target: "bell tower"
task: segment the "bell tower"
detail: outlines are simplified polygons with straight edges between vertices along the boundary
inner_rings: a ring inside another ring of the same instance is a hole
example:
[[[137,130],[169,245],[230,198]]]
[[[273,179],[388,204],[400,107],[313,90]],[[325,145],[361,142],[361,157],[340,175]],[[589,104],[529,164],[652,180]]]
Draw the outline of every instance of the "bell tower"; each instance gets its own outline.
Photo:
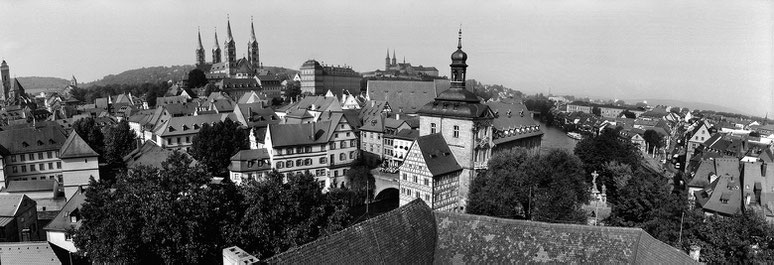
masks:
[[[383,70],[387,71],[389,70],[391,65],[390,64],[390,60],[389,49],[387,49],[387,54],[385,60],[385,69]]]
[[[226,68],[229,76],[233,75],[236,68],[236,51],[235,42],[233,38],[232,31],[230,25],[230,17],[227,22],[227,38],[224,45],[225,47],[225,56],[226,54],[225,62]]]
[[[9,97],[10,83],[9,67],[5,60],[3,60],[0,64],[0,79],[2,82],[1,84],[2,88],[3,96],[2,94],[3,99],[8,100]]]
[[[251,16],[251,39],[248,43],[248,60],[253,71],[256,72],[260,68],[259,51],[258,43],[256,39],[253,20]]]
[[[195,52],[196,52],[196,66],[199,67],[205,64],[205,53],[202,42],[201,37],[200,29],[197,29],[198,33],[198,47]]]
[[[222,51],[219,45],[219,43],[217,35],[217,31],[215,28],[215,35],[214,33],[215,40],[215,44],[212,50],[212,63],[214,64],[219,63],[223,60],[221,60]]]

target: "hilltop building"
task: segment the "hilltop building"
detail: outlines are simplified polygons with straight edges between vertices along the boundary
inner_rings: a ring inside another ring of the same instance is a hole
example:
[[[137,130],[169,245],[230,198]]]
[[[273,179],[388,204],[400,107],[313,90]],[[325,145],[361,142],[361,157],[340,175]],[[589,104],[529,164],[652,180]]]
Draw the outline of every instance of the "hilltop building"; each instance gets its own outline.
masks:
[[[363,73],[363,76],[367,78],[393,78],[416,79],[431,79],[438,78],[439,71],[436,67],[414,66],[410,63],[407,63],[404,56],[402,63],[398,63],[395,54],[395,50],[393,50],[392,58],[390,58],[389,50],[388,48],[385,60],[385,66],[384,70],[377,70],[370,72]]]

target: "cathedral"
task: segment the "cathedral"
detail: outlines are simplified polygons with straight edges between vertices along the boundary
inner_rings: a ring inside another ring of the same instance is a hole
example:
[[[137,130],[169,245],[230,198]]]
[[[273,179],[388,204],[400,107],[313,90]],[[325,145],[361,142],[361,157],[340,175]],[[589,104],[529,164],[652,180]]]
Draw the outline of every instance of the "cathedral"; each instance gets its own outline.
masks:
[[[0,64],[0,85],[3,92],[1,96],[5,106],[10,106],[14,105],[25,106],[27,105],[34,106],[33,102],[27,95],[24,89],[18,80],[14,77],[11,81],[10,74],[10,69],[8,65],[4,59]]]
[[[222,50],[219,42],[217,32],[215,32],[214,37],[215,44],[212,50],[212,61],[208,63],[206,59],[205,51],[202,42],[200,30],[198,33],[198,46],[195,51],[196,57],[196,67],[204,72],[210,84],[225,92],[233,98],[239,98],[245,94],[252,92],[257,92],[269,97],[281,97],[283,92],[281,82],[277,77],[264,70],[259,55],[259,45],[256,38],[255,31],[252,19],[251,20],[251,38],[247,45],[247,57],[237,58],[236,43],[233,36],[229,19],[227,23],[226,31],[227,35]]]

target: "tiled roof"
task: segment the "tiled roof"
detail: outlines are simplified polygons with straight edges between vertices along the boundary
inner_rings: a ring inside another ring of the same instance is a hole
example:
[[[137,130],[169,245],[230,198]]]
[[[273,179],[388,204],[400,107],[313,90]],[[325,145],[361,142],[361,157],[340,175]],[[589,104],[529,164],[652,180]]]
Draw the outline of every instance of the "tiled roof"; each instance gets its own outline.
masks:
[[[367,91],[369,99],[384,101],[388,102],[393,111],[411,114],[417,113],[424,106],[428,103],[433,101],[441,93],[450,88],[450,80],[418,81],[392,80],[368,80],[367,85]]]
[[[261,102],[251,103],[237,104],[234,111],[235,120],[248,127],[264,127],[269,124],[277,124],[281,122],[280,118],[276,114],[274,110],[270,108],[265,108]]]
[[[416,140],[419,136],[419,132],[418,130],[410,129],[403,129],[392,135],[385,135],[386,138],[394,138],[406,140]]]
[[[50,123],[40,124],[35,127],[25,126],[21,128],[8,130],[4,131],[0,131],[0,145],[6,150],[0,150],[10,152],[3,155],[35,152],[60,150],[67,137],[63,129],[55,122]]]
[[[51,179],[47,179],[43,180],[16,181],[9,181],[4,191],[10,193],[38,192],[42,191],[46,191],[51,192],[52,196],[56,190],[59,184],[55,180]]]
[[[734,178],[727,174],[720,175],[714,182],[703,190],[698,192],[700,193],[696,198],[703,210],[722,214],[728,216],[737,214],[741,212],[742,196],[740,189],[740,182],[738,177]]]
[[[417,144],[421,151],[428,169],[433,176],[437,176],[461,170],[462,168],[458,163],[447,144],[441,133],[437,133],[418,137]]]
[[[436,225],[432,212],[426,204],[418,200],[399,208],[370,219],[329,236],[320,238],[310,243],[294,248],[264,260],[269,264],[429,264],[433,263],[433,256],[436,246]]]
[[[266,259],[268,264],[447,264],[521,264],[544,263],[597,264],[624,263],[629,264],[691,264],[695,263],[690,257],[681,251],[655,239],[640,228],[609,227],[545,223],[522,220],[515,220],[448,212],[434,212],[422,201],[418,199],[407,205],[350,227],[336,233]]]
[[[422,115],[434,116],[452,117],[466,119],[475,119],[480,118],[493,117],[494,113],[490,109],[488,105],[468,99],[462,100],[456,100],[437,98],[435,100],[428,103],[417,112]]]
[[[219,122],[225,120],[228,114],[203,114],[205,115],[172,117],[164,124],[157,129],[156,134],[162,136],[170,136],[192,134],[196,134],[201,128],[203,124],[210,124]]]
[[[12,242],[0,243],[0,264],[29,265],[54,264],[63,264],[61,262],[54,252],[49,242],[45,241],[39,242]]]
[[[289,113],[293,111],[300,110],[309,110],[321,112],[326,111],[333,111],[340,112],[342,111],[340,103],[336,97],[314,96],[307,96],[296,102],[282,108],[277,111]]]
[[[532,118],[532,114],[523,103],[487,102],[486,105],[495,113],[495,117],[493,120],[493,126],[495,130],[500,131],[497,138],[492,140],[495,144],[499,144],[507,142],[530,137],[539,136],[544,134],[540,128],[539,124]]]
[[[72,131],[70,135],[66,140],[62,146],[59,152],[60,158],[69,158],[92,157],[96,157],[100,155],[94,151],[75,131]]]
[[[22,194],[12,194],[0,193],[0,216],[8,217],[12,217],[16,215],[18,210],[26,195]]]
[[[157,145],[152,141],[148,140],[141,146],[134,150],[129,154],[123,158],[127,168],[132,168],[143,165],[157,168],[161,168],[161,163],[167,160],[167,158],[174,152],[163,148]]]
[[[265,149],[253,149],[249,150],[241,150],[229,159],[232,161],[228,168],[230,171],[241,172],[267,170],[271,170],[271,165],[269,161],[270,157],[268,151]]]
[[[327,143],[332,130],[332,121],[320,121],[320,122],[297,124],[284,124],[268,125],[268,133],[274,147],[315,144],[322,144]]]
[[[76,223],[71,222],[70,214],[81,207],[81,206],[85,201],[86,197],[85,194],[80,187],[71,197],[60,211],[53,220],[46,225],[43,229],[47,231],[61,231],[63,232],[69,229],[76,229],[80,227],[81,223],[79,219]]]

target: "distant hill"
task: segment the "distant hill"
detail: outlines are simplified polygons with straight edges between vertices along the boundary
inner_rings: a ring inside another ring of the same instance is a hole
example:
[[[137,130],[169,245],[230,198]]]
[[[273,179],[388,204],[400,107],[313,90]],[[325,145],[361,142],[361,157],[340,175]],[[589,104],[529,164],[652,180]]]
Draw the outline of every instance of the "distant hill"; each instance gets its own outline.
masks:
[[[69,85],[70,81],[65,79],[54,77],[40,77],[34,76],[30,77],[16,77],[25,89],[26,93],[36,94],[42,91],[52,90],[56,90],[61,89]]]
[[[159,66],[128,70],[121,73],[108,75],[98,80],[80,85],[83,87],[88,87],[98,85],[115,85],[117,84],[134,85],[146,83],[153,83],[166,82],[171,80],[174,82],[182,80],[189,72],[194,69],[194,65],[177,65],[173,66]],[[280,75],[284,78],[291,78],[299,71],[280,67],[267,66],[263,67],[273,73]]]
[[[648,105],[664,105],[680,107],[686,107],[692,110],[698,109],[699,110],[710,110],[718,112],[727,112],[732,113],[745,114],[744,112],[728,107],[708,103],[692,102],[670,99],[626,99],[625,102],[632,104],[643,101],[643,100],[647,101]]]

